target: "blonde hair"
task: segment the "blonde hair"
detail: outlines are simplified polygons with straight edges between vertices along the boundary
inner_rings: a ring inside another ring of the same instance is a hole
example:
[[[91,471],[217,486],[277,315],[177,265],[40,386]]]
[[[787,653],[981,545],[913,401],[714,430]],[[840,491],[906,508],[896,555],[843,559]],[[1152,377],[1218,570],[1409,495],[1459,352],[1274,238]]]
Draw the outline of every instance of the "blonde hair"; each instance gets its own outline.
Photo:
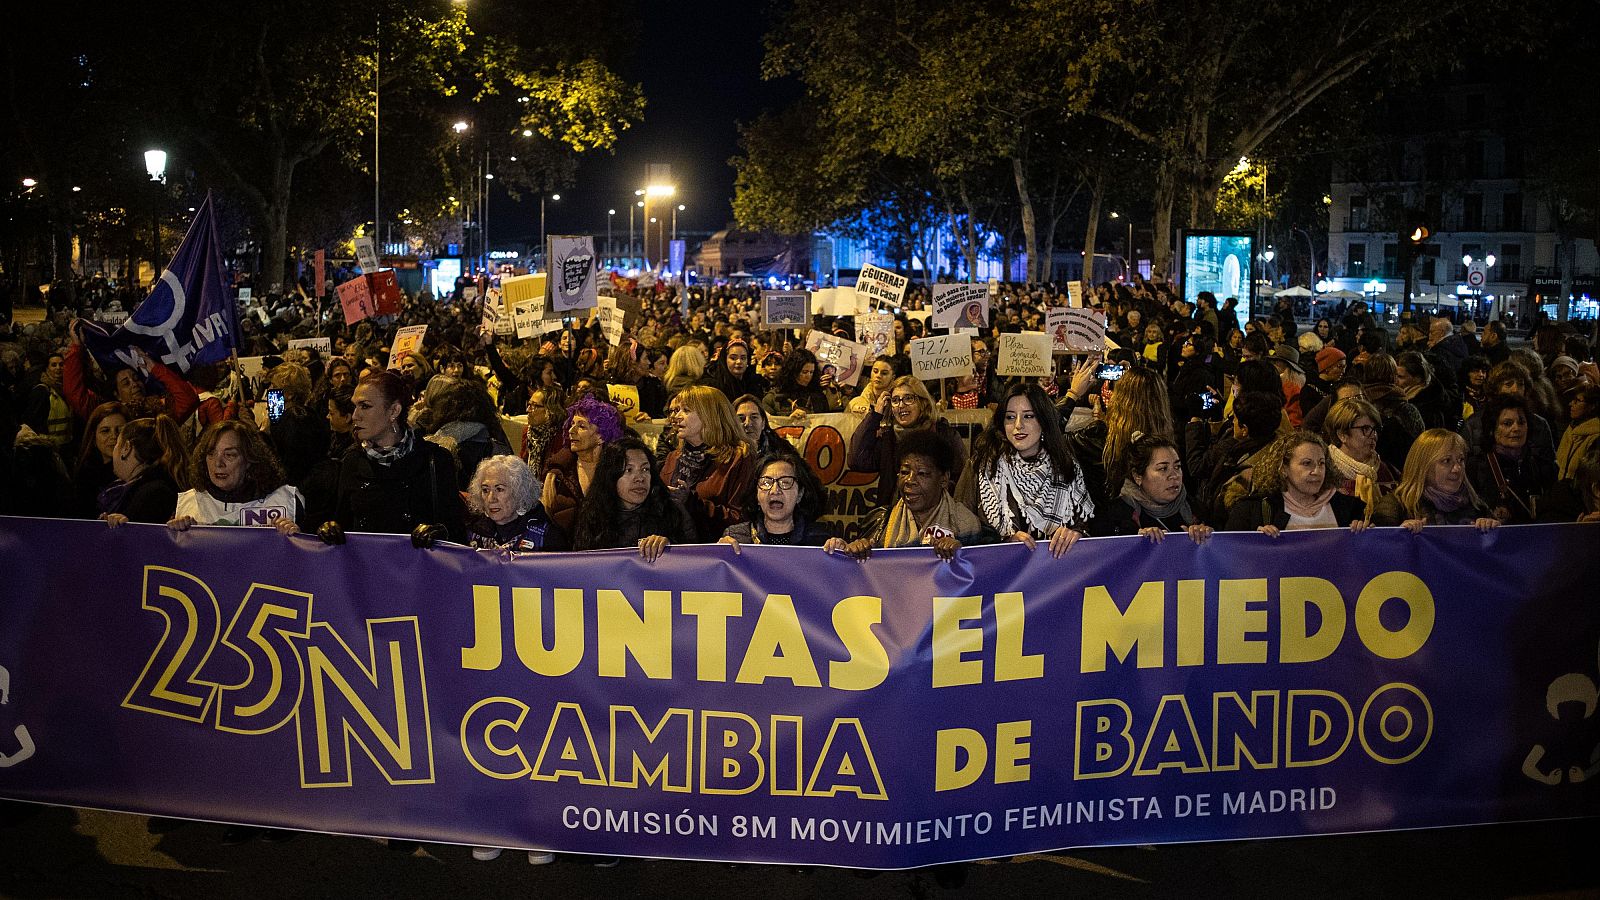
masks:
[[[706,359],[703,353],[692,343],[685,343],[673,352],[669,360],[668,367],[662,379],[663,383],[669,387],[680,382],[692,384],[700,379],[704,373]]]
[[[1102,462],[1110,491],[1119,492],[1126,478],[1129,450],[1137,433],[1176,440],[1170,403],[1166,385],[1160,374],[1153,369],[1131,366],[1117,383],[1106,411],[1105,420],[1107,431],[1102,456]]]
[[[297,408],[305,406],[309,403],[312,390],[312,384],[308,370],[302,365],[292,362],[285,362],[273,369],[270,380],[273,387],[282,390],[285,394],[290,406]]]
[[[943,417],[926,386],[922,381],[914,376],[907,375],[895,378],[888,387],[888,393],[891,398],[895,390],[904,387],[918,398],[923,408],[923,414],[911,428],[931,427]]]
[[[1400,483],[1394,494],[1410,518],[1419,518],[1424,516],[1420,505],[1426,490],[1429,476],[1435,464],[1443,457],[1453,451],[1459,453],[1464,459],[1468,452],[1468,446],[1464,438],[1450,429],[1434,428],[1425,431],[1414,441],[1405,460]],[[1472,505],[1481,507],[1482,503],[1469,479],[1463,479],[1463,487]]]
[[[708,455],[719,462],[724,462],[742,452],[749,452],[748,442],[738,421],[733,406],[721,391],[709,386],[697,385],[685,389],[672,398],[672,402],[697,415],[702,425],[702,440]],[[680,435],[679,442],[680,449],[683,441]]]
[[[1340,434],[1348,431],[1363,417],[1370,419],[1374,425],[1381,425],[1382,417],[1376,406],[1360,396],[1336,401],[1330,408],[1324,420],[1324,437],[1331,443],[1340,443]]]

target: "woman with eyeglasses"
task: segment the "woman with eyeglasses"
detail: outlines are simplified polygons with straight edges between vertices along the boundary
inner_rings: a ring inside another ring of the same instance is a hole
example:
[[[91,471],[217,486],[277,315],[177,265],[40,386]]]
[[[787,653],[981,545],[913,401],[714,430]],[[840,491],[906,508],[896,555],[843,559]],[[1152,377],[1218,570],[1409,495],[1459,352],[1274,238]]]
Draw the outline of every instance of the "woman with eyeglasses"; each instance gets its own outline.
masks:
[[[742,503],[746,520],[726,528],[720,542],[732,545],[736,554],[743,543],[799,546],[824,546],[834,540],[841,549],[844,543],[816,519],[822,515],[825,502],[825,492],[814,474],[792,454],[773,454],[762,457],[756,468],[757,475],[745,492]]]
[[[1399,481],[1399,475],[1377,453],[1382,418],[1376,407],[1365,399],[1353,398],[1337,401],[1329,410],[1323,423],[1324,433],[1329,441],[1329,453],[1334,465],[1334,479],[1338,492],[1361,499],[1370,515],[1378,498],[1393,491]]]
[[[1477,493],[1467,477],[1466,460],[1468,452],[1467,442],[1458,434],[1446,429],[1430,429],[1423,432],[1414,442],[1406,458],[1399,485],[1394,492],[1379,499],[1372,516],[1373,524],[1379,526],[1399,526],[1418,534],[1427,525],[1473,525],[1481,531],[1487,531],[1501,524]]]
[[[851,436],[847,467],[854,472],[878,472],[879,503],[891,505],[896,495],[897,475],[900,468],[897,451],[899,441],[909,434],[924,431],[931,433],[947,444],[955,455],[951,483],[953,487],[964,468],[966,455],[965,443],[950,424],[944,420],[925,385],[917,378],[908,375],[896,378]]]

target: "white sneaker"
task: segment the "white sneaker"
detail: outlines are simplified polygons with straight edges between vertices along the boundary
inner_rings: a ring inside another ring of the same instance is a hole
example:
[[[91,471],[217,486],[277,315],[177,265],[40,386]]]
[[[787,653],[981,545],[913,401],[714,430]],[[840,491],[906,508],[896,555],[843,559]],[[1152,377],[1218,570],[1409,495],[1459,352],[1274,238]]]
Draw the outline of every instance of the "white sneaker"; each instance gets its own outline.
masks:
[[[536,851],[530,850],[528,853],[528,861],[530,865],[545,865],[553,863],[555,859],[555,853],[547,851]]]
[[[491,861],[496,859],[502,854],[502,848],[492,847],[474,847],[472,850],[472,856],[474,860],[481,861]]]

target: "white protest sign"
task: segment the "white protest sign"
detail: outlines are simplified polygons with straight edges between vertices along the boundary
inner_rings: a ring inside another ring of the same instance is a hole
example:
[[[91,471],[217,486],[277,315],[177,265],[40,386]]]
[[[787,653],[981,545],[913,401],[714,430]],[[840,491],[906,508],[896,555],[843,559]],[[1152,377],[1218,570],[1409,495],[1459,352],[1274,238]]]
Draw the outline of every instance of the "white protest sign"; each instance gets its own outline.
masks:
[[[400,359],[403,354],[420,350],[428,325],[415,325],[401,327],[397,331],[390,350],[388,368],[392,370],[400,370]]]
[[[996,277],[990,277],[988,281],[988,293],[992,296],[996,296],[1000,293],[999,279]]]
[[[810,319],[810,299],[808,293],[803,291],[796,292],[762,291],[760,323],[765,329],[804,328],[809,327]]]
[[[894,316],[889,313],[866,313],[855,316],[855,330],[857,342],[867,347],[868,359],[889,354],[893,333]]]
[[[241,287],[238,291],[238,301],[242,303],[247,303],[252,299],[253,293],[253,289],[249,287]]]
[[[811,292],[811,310],[813,314],[836,316],[854,315],[857,311],[855,292],[848,288],[827,288]]]
[[[514,305],[512,313],[512,321],[517,339],[524,339],[536,337],[540,330],[544,305],[542,299],[526,301]]]
[[[608,342],[614,346],[620,345],[624,334],[623,313],[617,306],[615,298],[601,297],[598,301],[596,312],[604,334]]]
[[[964,334],[952,335],[941,335],[913,340],[908,346],[913,375],[922,381],[935,381],[941,378],[969,376],[974,374],[971,337]]]
[[[359,237],[354,240],[355,250],[359,266],[363,274],[376,272],[379,268],[378,258],[376,253],[374,239],[370,237]]]
[[[1083,298],[1082,285],[1082,281],[1073,281],[1068,283],[1068,291],[1069,307],[1080,308],[1084,306]]]
[[[288,343],[288,349],[301,348],[315,349],[324,356],[331,355],[331,339],[327,337],[314,337],[310,338],[291,339]]]
[[[260,376],[264,368],[262,356],[250,356],[248,357],[239,357],[238,362],[241,373],[248,379],[254,379]]]
[[[1053,374],[1053,362],[1050,336],[1042,332],[1024,332],[1020,333],[1003,333],[998,336],[999,349],[996,373],[1005,376],[1042,377]]]
[[[887,305],[898,306],[902,299],[909,283],[909,278],[869,264],[862,266],[854,292],[865,297],[869,303],[875,306]]]
[[[979,327],[988,325],[989,294],[985,285],[963,284],[934,284],[932,288],[933,308],[930,320],[934,327],[952,329],[957,326],[966,327]]]
[[[816,356],[824,374],[833,374],[836,384],[853,386],[858,382],[866,356],[866,346],[813,329],[808,333],[805,347]]]
[[[1083,308],[1051,308],[1047,311],[1048,319],[1047,331],[1051,334],[1058,353],[1095,353],[1104,350],[1105,330],[1105,317],[1102,311]]]

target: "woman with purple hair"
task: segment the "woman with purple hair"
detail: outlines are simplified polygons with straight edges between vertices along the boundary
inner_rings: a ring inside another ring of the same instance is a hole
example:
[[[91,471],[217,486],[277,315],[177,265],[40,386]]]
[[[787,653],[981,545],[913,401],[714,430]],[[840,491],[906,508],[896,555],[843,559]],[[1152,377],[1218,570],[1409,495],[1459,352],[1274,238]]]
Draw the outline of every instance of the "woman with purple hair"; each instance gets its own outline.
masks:
[[[589,488],[598,464],[602,447],[620,438],[624,432],[621,418],[615,407],[586,393],[567,409],[567,416],[559,433],[564,445],[551,454],[548,459],[541,501],[553,521],[567,534],[572,534],[576,524],[578,508]]]

